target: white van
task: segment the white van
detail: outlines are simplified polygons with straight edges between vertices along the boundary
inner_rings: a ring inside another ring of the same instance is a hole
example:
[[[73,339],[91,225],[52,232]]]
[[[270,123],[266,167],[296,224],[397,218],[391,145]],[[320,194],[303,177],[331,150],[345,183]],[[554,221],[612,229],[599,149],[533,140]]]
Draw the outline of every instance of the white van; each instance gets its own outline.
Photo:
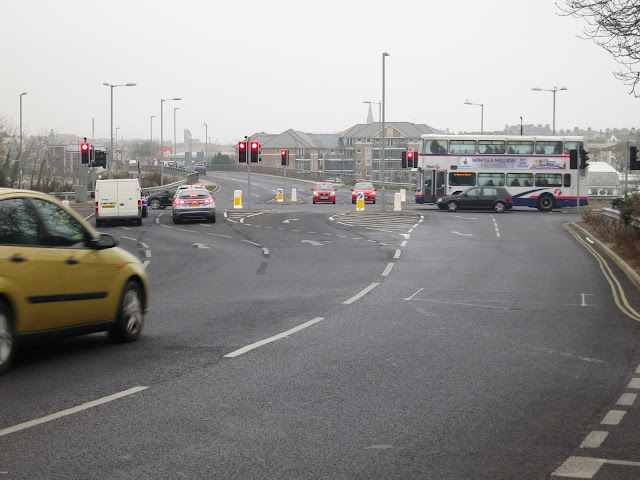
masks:
[[[114,221],[135,220],[137,225],[142,225],[142,201],[140,184],[138,178],[132,179],[121,179],[97,180],[95,188],[95,215],[96,227],[101,227],[106,221]]]

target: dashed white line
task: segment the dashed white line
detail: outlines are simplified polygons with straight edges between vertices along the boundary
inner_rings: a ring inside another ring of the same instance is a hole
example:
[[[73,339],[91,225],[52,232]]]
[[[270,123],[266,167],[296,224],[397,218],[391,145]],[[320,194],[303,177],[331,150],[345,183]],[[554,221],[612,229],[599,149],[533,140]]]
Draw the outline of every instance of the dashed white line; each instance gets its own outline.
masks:
[[[407,243],[406,239],[405,241],[401,242],[401,247],[405,247]]]
[[[113,401],[120,398],[134,394],[147,389],[149,387],[139,386],[111,395],[74,407],[49,415],[11,427],[0,430],[0,437],[41,424],[66,416],[106,403]]]
[[[259,347],[285,337],[310,326],[324,319],[323,317],[317,317],[310,321],[293,328],[282,333],[244,347],[228,354],[224,355],[225,358],[233,358]]]
[[[395,253],[393,258],[396,259],[398,259],[399,258],[401,254],[401,250],[400,249],[396,249]]]
[[[394,265],[394,263],[389,263],[384,270],[381,275],[384,277],[388,276],[392,269]]]
[[[628,385],[628,388],[639,389],[640,389],[640,378],[632,378]]]
[[[626,413],[626,411],[618,410],[610,410],[605,416],[601,423],[605,425],[618,425]]]
[[[632,406],[635,401],[637,397],[637,394],[631,393],[623,393],[616,403],[617,405],[626,406]]]
[[[255,246],[261,247],[261,245],[257,243],[244,239],[240,241],[251,244]]]
[[[608,432],[604,431],[591,431],[588,435],[583,441],[579,448],[598,448],[606,438],[608,436]]]
[[[147,261],[143,262],[143,268],[145,268],[145,270],[150,263],[150,261],[146,260]]]
[[[356,295],[342,303],[344,304],[351,304],[358,300],[358,299],[362,297],[379,285],[379,283],[373,283],[367,287],[359,293]]]
[[[149,250],[145,250],[145,254],[146,258],[150,258],[152,255],[151,256],[151,251]]]

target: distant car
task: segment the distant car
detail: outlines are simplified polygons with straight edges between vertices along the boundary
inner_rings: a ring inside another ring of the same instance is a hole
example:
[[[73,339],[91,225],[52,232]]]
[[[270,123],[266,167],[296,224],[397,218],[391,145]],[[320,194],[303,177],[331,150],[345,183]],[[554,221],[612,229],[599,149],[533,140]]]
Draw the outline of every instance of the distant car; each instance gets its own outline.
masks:
[[[336,193],[337,189],[330,183],[317,183],[311,190],[313,191],[313,204],[324,202],[336,204]]]
[[[116,236],[98,233],[79,215],[49,195],[34,191],[0,188],[0,256],[3,260],[0,278],[0,373],[7,371],[17,347],[24,341],[46,338],[53,340],[66,337],[108,331],[114,340],[124,342],[136,340],[141,332],[148,305],[148,276],[138,257],[118,247],[119,240]]]
[[[180,192],[184,190],[194,190],[199,189],[204,190],[208,192],[208,191],[203,185],[193,184],[182,184],[184,185],[179,185],[173,196],[174,200]]]
[[[206,189],[199,188],[197,189],[184,189],[178,192],[176,196],[173,200],[173,213],[172,217],[173,223],[181,223],[185,220],[205,220],[211,223],[215,223],[216,219],[215,202],[213,198]]]
[[[355,204],[357,200],[357,196],[358,192],[362,192],[364,196],[364,202],[371,201],[374,205],[376,202],[376,189],[372,183],[366,182],[357,182],[352,190],[352,204]]]
[[[148,196],[147,200],[148,204],[151,209],[163,209],[167,207],[172,205],[173,198],[179,186],[173,186],[163,191],[154,193]]]
[[[202,175],[206,175],[206,166],[203,164],[195,164],[193,170],[194,173],[197,173]]]
[[[447,210],[451,212],[455,212],[459,209],[491,209],[499,213],[509,210],[513,207],[512,198],[506,188],[493,186],[485,186],[481,187],[472,187],[458,194],[441,197],[437,200],[436,205],[442,210]]]
[[[343,182],[342,178],[338,177],[330,177],[332,178],[328,178],[324,181],[331,183],[343,183]]]

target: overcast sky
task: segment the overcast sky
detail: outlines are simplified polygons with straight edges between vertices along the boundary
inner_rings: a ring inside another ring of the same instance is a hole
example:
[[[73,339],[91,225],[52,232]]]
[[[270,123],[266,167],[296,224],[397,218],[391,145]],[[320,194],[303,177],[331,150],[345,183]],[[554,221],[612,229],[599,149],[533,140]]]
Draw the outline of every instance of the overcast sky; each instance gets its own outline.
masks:
[[[369,106],[363,100],[379,101],[382,96],[382,53],[386,51],[386,121],[410,121],[456,132],[479,130],[481,107],[465,105],[465,100],[484,105],[484,131],[502,130],[506,124],[541,124],[553,124],[553,93],[531,91],[532,87],[569,89],[556,93],[556,129],[591,127],[595,129],[638,127],[639,100],[629,94],[629,87],[612,76],[619,66],[610,55],[591,41],[578,38],[584,24],[582,20],[559,16],[554,0],[484,0],[418,1],[340,0],[308,1],[90,0],[4,0],[1,9],[2,72],[0,94],[0,115],[19,125],[20,92],[28,92],[23,99],[23,128],[27,136],[49,130],[91,138],[93,118],[96,138],[110,137],[110,88],[102,85],[135,82],[137,87],[114,87],[114,128],[119,127],[118,137],[149,139],[153,114],[153,137],[160,138],[160,99],[180,97],[182,101],[164,103],[164,139],[172,139],[175,106],[179,144],[185,127],[204,142],[206,121],[211,142],[230,143],[255,132],[279,133],[290,128],[310,133],[337,133],[357,123],[365,123]],[[378,120],[378,105],[373,105],[374,119]]]

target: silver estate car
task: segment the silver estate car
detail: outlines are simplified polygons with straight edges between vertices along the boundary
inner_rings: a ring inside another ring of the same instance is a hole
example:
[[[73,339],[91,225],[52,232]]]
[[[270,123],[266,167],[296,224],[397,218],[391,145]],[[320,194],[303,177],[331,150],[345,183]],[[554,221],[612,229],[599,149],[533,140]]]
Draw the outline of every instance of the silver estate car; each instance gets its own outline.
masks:
[[[206,189],[196,188],[198,189],[185,189],[178,192],[174,198],[172,206],[173,211],[172,218],[174,223],[181,223],[185,220],[196,220],[207,221],[214,224],[216,220],[215,204],[215,200]]]

